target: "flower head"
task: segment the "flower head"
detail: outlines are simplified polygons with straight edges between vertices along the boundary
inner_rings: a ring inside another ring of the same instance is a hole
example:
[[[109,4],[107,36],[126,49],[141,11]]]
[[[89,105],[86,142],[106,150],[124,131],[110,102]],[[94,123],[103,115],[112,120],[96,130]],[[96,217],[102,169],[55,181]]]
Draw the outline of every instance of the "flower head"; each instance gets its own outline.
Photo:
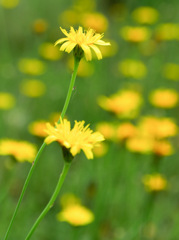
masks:
[[[129,90],[122,90],[114,94],[109,97],[104,96],[100,96],[98,99],[98,103],[102,108],[115,114],[119,117],[131,118],[136,116],[136,114],[137,114],[142,101],[142,99],[140,93],[134,90],[133,90],[127,89]]]
[[[139,124],[139,128],[141,132],[142,131],[144,135],[149,136],[155,139],[162,139],[170,137],[176,136],[178,132],[178,127],[173,119],[167,118],[159,118],[151,116],[147,116],[142,118]]]
[[[74,156],[80,152],[82,149],[88,159],[92,159],[93,158],[93,154],[92,149],[100,142],[104,140],[104,138],[102,134],[98,132],[93,132],[90,128],[89,130],[89,125],[88,125],[84,127],[84,121],[80,121],[80,122],[75,121],[75,125],[74,125],[73,129],[71,129],[71,125],[69,121],[65,119],[60,121],[62,122],[60,123],[55,123],[55,127],[54,127],[49,123],[47,123],[47,127],[45,131],[48,135],[45,140],[46,143],[49,144],[54,141],[55,141],[59,142],[62,147],[64,147],[69,150],[73,157]]]
[[[65,207],[59,214],[58,212],[57,219],[60,221],[65,221],[69,223],[74,226],[81,226],[89,224],[94,221],[94,216],[93,212],[92,212],[84,206],[83,206],[80,204],[72,204]]]
[[[93,49],[96,54],[98,59],[102,59],[102,55],[100,50],[99,49],[96,45],[110,45],[110,43],[107,43],[100,39],[103,37],[103,34],[96,34],[94,30],[93,29],[89,29],[86,33],[84,32],[82,27],[79,27],[78,30],[75,31],[73,27],[70,28],[70,32],[68,33],[64,28],[63,30],[60,26],[61,31],[63,32],[66,37],[60,39],[55,42],[55,46],[58,44],[62,44],[60,48],[61,51],[65,51],[69,53],[74,49],[77,49],[77,55],[82,49],[82,54],[83,52],[87,61],[88,61],[92,60],[92,56],[91,49]]]
[[[2,139],[0,142],[0,155],[12,155],[17,161],[22,162],[27,161],[32,162],[34,159],[36,155],[37,151],[36,146],[28,142],[24,141],[19,141],[8,139]]]
[[[28,127],[29,132],[33,135],[40,137],[46,137],[47,135],[44,131],[45,126],[46,128],[46,122],[45,120],[41,120],[39,121],[31,122]]]
[[[165,108],[167,109],[172,108],[176,106],[179,100],[179,96],[176,90],[172,89],[156,89],[150,93],[149,99],[152,104],[153,105],[160,108]]]
[[[143,178],[143,182],[145,186],[148,191],[156,191],[154,192],[165,190],[167,186],[167,180],[161,175],[157,173],[158,174],[145,175]]]
[[[12,106],[13,108],[15,104],[15,100],[14,96],[7,92],[0,92],[0,109],[7,110],[12,108]]]
[[[20,90],[22,94],[28,97],[35,98],[41,97],[45,92],[46,91],[46,87],[44,83],[42,81],[34,79],[26,79],[22,81],[20,85]]]
[[[22,58],[18,63],[19,70],[23,73],[31,75],[40,75],[44,73],[45,71],[45,66],[43,62],[37,59],[31,58],[33,59],[29,58]]]
[[[144,27],[136,27],[126,26],[122,28],[120,32],[123,38],[127,41],[136,43],[145,41],[149,39],[151,34],[148,28]]]
[[[154,8],[147,6],[142,6],[137,8],[132,12],[132,16],[135,21],[141,24],[151,24],[155,23],[158,19],[158,15],[159,15],[158,11]]]

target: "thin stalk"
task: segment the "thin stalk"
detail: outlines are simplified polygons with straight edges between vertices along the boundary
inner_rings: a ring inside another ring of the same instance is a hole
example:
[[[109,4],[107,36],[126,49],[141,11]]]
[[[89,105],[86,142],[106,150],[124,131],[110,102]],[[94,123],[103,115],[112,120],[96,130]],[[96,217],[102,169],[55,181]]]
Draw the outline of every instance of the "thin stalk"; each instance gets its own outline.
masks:
[[[65,179],[71,165],[71,163],[65,162],[62,172],[60,176],[57,184],[53,194],[51,198],[46,206],[32,227],[27,236],[25,239],[25,240],[29,240],[37,227],[41,221],[45,216],[50,209],[53,205],[59,193]]]
[[[15,209],[14,213],[12,217],[6,233],[4,239],[5,240],[7,240],[8,236],[15,218],[26,190],[29,182],[30,180],[36,165],[40,156],[44,149],[46,145],[46,144],[44,141],[40,148],[32,165],[29,172],[24,184],[22,191]],[[59,118],[58,123],[63,119],[67,110],[71,97],[73,89],[74,86],[77,73],[80,60],[81,59],[75,58],[74,59],[74,70],[71,79],[68,91],[63,109],[61,115],[60,120]]]
[[[74,86],[77,73],[79,64],[80,63],[80,59],[76,58],[74,58],[74,69],[71,80],[67,95],[63,109],[61,114],[61,118],[63,119],[67,110],[71,96]],[[60,120],[60,118],[58,121],[59,124]]]

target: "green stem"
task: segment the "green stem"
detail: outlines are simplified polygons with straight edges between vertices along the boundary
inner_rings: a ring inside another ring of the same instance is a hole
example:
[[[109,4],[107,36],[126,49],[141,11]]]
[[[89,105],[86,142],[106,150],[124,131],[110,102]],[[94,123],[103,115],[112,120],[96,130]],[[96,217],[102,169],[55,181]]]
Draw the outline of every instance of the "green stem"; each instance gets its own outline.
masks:
[[[63,109],[61,114],[61,118],[63,119],[66,112],[67,108],[68,107],[71,96],[73,89],[77,73],[79,64],[80,63],[80,59],[76,58],[74,58],[74,69],[71,80],[67,95]],[[58,122],[59,124],[60,120],[59,118]]]
[[[46,144],[44,141],[40,148],[32,165],[25,182],[20,196],[14,212],[7,230],[6,234],[4,238],[4,240],[7,240],[8,236],[15,218],[18,210],[20,206],[22,200],[26,190],[29,182],[31,178],[33,172],[40,156],[44,149],[46,145]],[[74,59],[74,70],[71,79],[70,85],[68,91],[63,109],[61,114],[61,118],[58,121],[58,123],[63,119],[67,110],[69,104],[73,89],[77,73],[80,60],[81,59],[75,58]]]
[[[50,209],[53,205],[59,193],[65,179],[69,169],[71,165],[71,163],[65,162],[64,167],[60,176],[57,184],[53,194],[51,197],[51,198],[46,206],[34,224],[28,234],[26,238],[24,239],[26,240],[30,239],[30,238],[41,221],[45,216]]]

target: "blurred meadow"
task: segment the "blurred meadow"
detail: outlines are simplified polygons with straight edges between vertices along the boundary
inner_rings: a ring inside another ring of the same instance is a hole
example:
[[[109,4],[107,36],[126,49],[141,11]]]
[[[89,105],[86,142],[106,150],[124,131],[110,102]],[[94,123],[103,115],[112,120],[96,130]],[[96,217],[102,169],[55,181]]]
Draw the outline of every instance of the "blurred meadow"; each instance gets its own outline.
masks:
[[[25,180],[37,151],[43,142],[45,135],[43,131],[46,122],[54,123],[59,117],[64,103],[73,69],[73,53],[59,52],[59,46],[54,47],[54,42],[58,39],[64,37],[59,28],[60,26],[68,31],[72,25],[76,30],[80,25],[86,29],[93,28],[99,33],[104,33],[104,40],[110,42],[112,46],[100,47],[103,57],[99,62],[95,56],[91,62],[82,59],[66,118],[73,124],[75,120],[84,120],[93,130],[101,132],[106,139],[99,147],[94,149],[94,160],[87,160],[83,152],[76,156],[56,202],[53,207],[40,224],[32,237],[35,240],[150,240],[177,240],[179,235],[179,137],[178,133],[179,111],[179,0],[138,1],[126,0],[88,0],[50,1],[0,0],[0,168],[0,239],[3,239],[19,197]],[[9,236],[11,240],[24,239],[30,228],[49,200],[63,166],[62,150],[56,142],[46,147],[41,156],[28,187]],[[70,212],[65,211],[67,205],[72,207]],[[74,210],[73,206],[78,206],[78,211]]]

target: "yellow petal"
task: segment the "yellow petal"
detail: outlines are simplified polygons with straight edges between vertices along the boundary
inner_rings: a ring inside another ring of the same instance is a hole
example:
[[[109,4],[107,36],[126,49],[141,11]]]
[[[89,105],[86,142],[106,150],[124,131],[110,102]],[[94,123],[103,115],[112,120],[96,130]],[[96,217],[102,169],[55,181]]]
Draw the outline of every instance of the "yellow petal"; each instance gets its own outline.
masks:
[[[71,43],[66,49],[65,51],[69,53],[73,50],[76,45],[76,43]]]
[[[102,55],[101,52],[98,47],[94,45],[90,45],[90,46],[94,51],[95,52],[97,57],[99,60],[102,59]]]
[[[60,26],[60,28],[64,35],[66,35],[68,37],[69,36],[68,32],[64,29],[63,30]]]
[[[107,46],[109,46],[112,45],[108,42],[104,42],[103,40],[99,40],[95,42],[95,44],[100,45]]]
[[[63,38],[58,40],[57,40],[54,45],[56,46],[56,45],[68,40],[68,38]]]
[[[90,61],[92,58],[91,50],[90,50],[89,46],[88,46],[84,44],[82,44],[81,47],[83,50],[85,54],[85,57],[87,61]]]
[[[68,41],[64,43],[63,43],[60,48],[60,51],[64,51],[71,43],[72,42]]]

